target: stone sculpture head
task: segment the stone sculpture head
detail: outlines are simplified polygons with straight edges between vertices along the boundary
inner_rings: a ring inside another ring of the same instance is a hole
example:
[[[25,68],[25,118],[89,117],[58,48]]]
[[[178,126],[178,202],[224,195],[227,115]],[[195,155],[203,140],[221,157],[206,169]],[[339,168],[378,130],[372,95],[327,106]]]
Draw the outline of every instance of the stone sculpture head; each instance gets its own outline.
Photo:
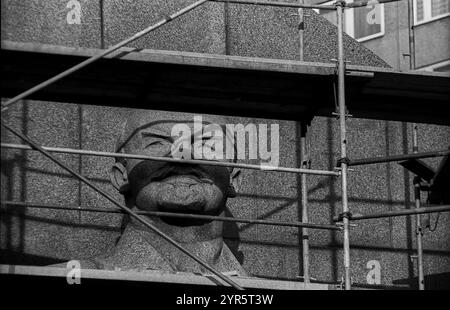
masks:
[[[116,189],[124,195],[127,207],[135,210],[214,215],[224,215],[228,197],[235,197],[240,178],[240,170],[201,164],[174,163],[142,159],[117,158],[111,170],[111,182]],[[162,270],[166,272],[176,272],[209,273],[206,269],[190,257],[133,218],[126,218],[126,225],[114,248],[104,255],[82,262],[82,268],[94,268],[112,270]],[[127,116],[116,146],[116,152],[159,157],[170,157],[174,154],[171,150],[176,141],[184,141],[189,143],[180,143],[185,151],[190,144],[191,134],[184,140],[174,139],[171,128],[181,124],[195,135],[197,129],[205,136],[205,147],[210,139],[207,128],[218,127],[226,121],[221,117],[201,115],[203,122],[199,124],[193,114],[142,110],[135,110]],[[178,242],[183,248],[201,259],[220,272],[232,272],[242,276],[249,276],[223,239],[223,222],[195,219],[147,216],[146,220]],[[193,139],[201,144],[203,139]],[[230,138],[225,133],[224,138]]]
[[[173,163],[136,159],[124,159],[118,158],[111,171],[111,181],[115,188],[124,195],[127,206],[139,210],[214,215],[222,215],[225,209],[227,198],[236,196],[236,190],[240,181],[240,170],[224,167],[178,163]],[[130,113],[125,123],[116,148],[116,152],[165,157],[172,157],[171,148],[175,139],[171,135],[173,126],[181,123],[189,126],[194,134],[194,114],[174,112],[139,110]],[[162,218],[148,217],[160,228],[170,233],[179,241],[183,242],[212,239],[222,235],[222,222],[193,219],[161,217]],[[226,121],[223,117],[207,115],[202,115],[203,125],[214,124],[224,125]],[[204,137],[204,141],[209,138]]]

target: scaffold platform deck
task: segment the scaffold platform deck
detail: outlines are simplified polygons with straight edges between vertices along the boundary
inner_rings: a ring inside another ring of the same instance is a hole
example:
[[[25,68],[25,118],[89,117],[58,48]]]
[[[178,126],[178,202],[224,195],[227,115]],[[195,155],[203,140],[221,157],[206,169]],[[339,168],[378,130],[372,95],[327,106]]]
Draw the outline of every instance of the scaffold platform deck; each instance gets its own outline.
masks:
[[[141,283],[143,286],[146,283],[155,283],[171,285],[195,285],[205,287],[213,287],[216,289],[221,281],[215,275],[200,275],[189,273],[166,273],[154,270],[144,271],[127,271],[107,270],[81,269],[81,281],[92,280]],[[298,281],[276,280],[251,277],[231,277],[234,281],[246,289],[269,290],[334,290],[338,287],[332,284],[312,283],[306,283]],[[0,274],[12,276],[42,277],[51,278],[56,280],[65,282],[69,271],[65,268],[17,265],[0,265]]]
[[[109,106],[115,106],[197,112],[211,111],[222,114],[294,120],[308,119],[312,116],[331,116],[337,110],[334,93],[337,77],[335,64],[313,63],[295,61],[156,50],[138,50],[131,48],[123,48],[91,65],[31,95],[28,99]],[[353,117],[450,125],[450,120],[446,113],[450,104],[450,76],[441,73],[415,72],[398,72],[391,69],[346,65],[346,85],[347,106]],[[39,44],[2,41],[2,98],[11,97],[80,62],[99,53],[100,49],[78,48]]]

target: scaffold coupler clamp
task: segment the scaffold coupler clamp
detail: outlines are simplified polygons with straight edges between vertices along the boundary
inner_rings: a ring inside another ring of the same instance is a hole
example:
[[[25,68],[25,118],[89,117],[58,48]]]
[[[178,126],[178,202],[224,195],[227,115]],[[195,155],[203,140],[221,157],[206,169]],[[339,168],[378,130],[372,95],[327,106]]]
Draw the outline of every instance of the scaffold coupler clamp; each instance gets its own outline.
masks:
[[[420,227],[416,227],[416,235],[420,235],[419,234],[423,236],[424,234],[424,233],[421,225]]]
[[[338,287],[340,290],[344,290],[345,286],[345,281],[344,277],[341,277],[341,280],[339,284],[338,283]],[[351,277],[350,278],[350,284],[353,284],[353,281]]]
[[[430,191],[432,184],[433,180],[432,180],[429,182],[428,182],[420,177],[419,176],[415,176],[413,180],[413,183],[416,188],[421,191]]]
[[[342,157],[344,158],[339,158],[336,163],[337,168],[338,167],[341,167],[342,163],[346,164],[348,167],[351,163],[351,160],[347,157]]]
[[[348,113],[348,109],[346,109],[345,117],[348,118],[352,118],[353,116],[353,115]],[[338,112],[332,112],[332,115],[336,117],[338,120],[340,116],[340,114]]]
[[[303,13],[303,9],[301,8],[299,8],[298,11],[298,13],[290,14],[290,16],[295,16],[299,18],[299,23],[297,27],[297,29],[301,31],[305,30],[306,26],[305,24],[304,17],[308,17],[311,15],[305,14]]]
[[[425,181],[421,182],[420,181],[419,188],[421,191],[427,192],[431,191],[432,186],[433,182],[433,180],[432,180],[429,182]]]
[[[413,184],[416,186],[420,186],[422,182],[423,181],[421,177],[417,176],[415,176],[413,180]]]
[[[329,60],[337,65],[334,68],[334,75],[337,76],[338,76],[338,59],[334,58],[332,58]],[[349,60],[344,60],[344,68],[345,72],[347,72],[346,69],[347,64],[351,64],[352,62]]]
[[[172,21],[173,19],[173,17],[172,16],[168,14],[164,14],[164,19],[167,21]]]
[[[344,277],[341,277],[341,280],[338,286],[340,290],[344,290],[345,282],[344,284],[345,280],[344,282]]]
[[[336,222],[342,222],[344,218],[346,218],[350,220],[352,219],[352,213],[349,211],[345,212],[343,212],[339,214],[338,214]]]
[[[302,160],[301,165],[302,168],[307,169],[311,169],[311,159],[304,159],[306,160]]]
[[[345,0],[338,0],[333,4],[336,6],[340,6],[345,7],[346,5],[346,4]]]

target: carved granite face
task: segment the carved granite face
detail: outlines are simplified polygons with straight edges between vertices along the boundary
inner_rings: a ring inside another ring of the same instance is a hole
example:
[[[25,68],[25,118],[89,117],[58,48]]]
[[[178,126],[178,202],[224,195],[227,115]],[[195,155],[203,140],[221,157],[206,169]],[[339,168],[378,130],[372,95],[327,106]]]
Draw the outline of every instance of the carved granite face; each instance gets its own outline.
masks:
[[[227,198],[235,193],[233,186],[230,182],[230,169],[225,167],[160,162],[147,160],[131,159],[116,163],[113,169],[113,182],[120,191],[125,195],[128,204],[132,204],[142,210],[217,215],[221,213],[224,209]],[[151,111],[140,111],[132,114],[128,118],[117,147],[117,151],[161,157],[166,156],[171,157],[171,147],[174,139],[171,135],[173,125],[181,123],[188,125],[194,134],[194,114]],[[188,226],[203,224],[208,221],[171,218],[160,218],[170,225]],[[202,115],[204,126],[209,123],[224,124],[226,119],[219,117]]]

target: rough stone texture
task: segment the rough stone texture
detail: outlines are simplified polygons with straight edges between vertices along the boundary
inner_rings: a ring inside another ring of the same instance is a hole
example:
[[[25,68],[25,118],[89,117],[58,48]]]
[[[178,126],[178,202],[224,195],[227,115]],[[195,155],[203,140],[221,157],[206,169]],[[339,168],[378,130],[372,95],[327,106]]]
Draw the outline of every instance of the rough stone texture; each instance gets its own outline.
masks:
[[[137,47],[290,59],[295,59],[298,53],[297,22],[292,9],[260,8],[231,5],[226,13],[223,4],[209,3],[133,44]],[[109,46],[193,1],[82,1],[82,25],[66,25],[64,1],[13,1],[2,1],[2,39],[90,47]],[[43,265],[74,258],[87,259],[109,252],[120,235],[122,216],[102,213],[37,209],[10,209],[7,214],[2,212],[0,229],[1,261]],[[8,121],[45,145],[111,151],[124,114],[122,109],[27,101],[12,108],[7,115]],[[111,204],[35,152],[2,150],[1,199],[42,202],[63,205],[80,205],[97,208],[110,208]],[[380,260],[383,285],[412,284],[417,272],[409,257],[415,247],[414,218],[397,218],[361,221],[351,231],[353,282],[366,284],[367,261]],[[257,276],[271,278],[295,278],[302,274],[300,230],[296,228],[227,223],[225,230],[229,247],[247,270]],[[300,218],[300,180],[296,175],[248,170],[238,197],[229,201],[229,210],[232,216],[290,221]],[[412,177],[396,163],[355,167],[349,177],[350,206],[353,213],[369,213],[413,207]],[[354,158],[404,153],[411,150],[411,125],[402,123],[351,119],[348,127],[349,155]],[[340,282],[342,275],[342,233],[311,229],[311,275],[319,281]],[[316,169],[332,169],[339,157],[338,124],[334,119],[315,118],[309,131],[312,165]],[[330,223],[333,216],[340,212],[340,180],[308,175],[308,189],[310,204],[310,222]],[[306,19],[305,42],[305,60],[326,62],[335,57],[335,27],[311,11]],[[450,272],[450,256],[449,215],[441,213],[435,233],[425,233],[425,271],[427,275]],[[280,123],[280,166],[299,166],[299,129],[295,122],[242,118],[232,118],[232,123]],[[117,198],[122,199],[109,184],[108,171],[114,159],[69,155],[57,155]],[[420,125],[420,150],[427,151],[446,148],[450,143],[450,129],[446,127]],[[386,62],[346,36],[347,59],[353,63],[386,67]],[[2,142],[19,142],[3,129]],[[426,161],[437,168],[439,159]],[[438,216],[431,215],[433,225]]]
[[[81,5],[81,24],[67,24],[67,14],[71,11],[66,6],[70,1],[64,1],[52,0],[48,1],[34,0],[26,1],[6,0],[1,2],[2,16],[1,24],[2,28],[1,32],[2,40],[10,40],[24,42],[36,42],[48,44],[58,44],[70,46],[96,47],[100,47],[101,28],[100,15],[100,8],[99,1],[85,0],[78,1]]]
[[[223,4],[208,2],[136,41],[129,45],[134,47],[152,49],[158,49],[223,54],[225,49],[224,15]],[[105,34],[105,42],[106,46],[114,44],[176,12],[196,1],[178,0],[180,1],[150,0],[131,1],[127,0],[113,0],[104,2]]]
[[[305,61],[318,62],[331,62],[331,59],[337,59],[337,28],[312,10],[305,10],[305,26],[304,39],[305,45],[304,47]],[[345,60],[350,62],[353,65],[362,65],[382,67],[390,67],[387,63],[379,57],[374,54],[373,52],[344,33]]]

